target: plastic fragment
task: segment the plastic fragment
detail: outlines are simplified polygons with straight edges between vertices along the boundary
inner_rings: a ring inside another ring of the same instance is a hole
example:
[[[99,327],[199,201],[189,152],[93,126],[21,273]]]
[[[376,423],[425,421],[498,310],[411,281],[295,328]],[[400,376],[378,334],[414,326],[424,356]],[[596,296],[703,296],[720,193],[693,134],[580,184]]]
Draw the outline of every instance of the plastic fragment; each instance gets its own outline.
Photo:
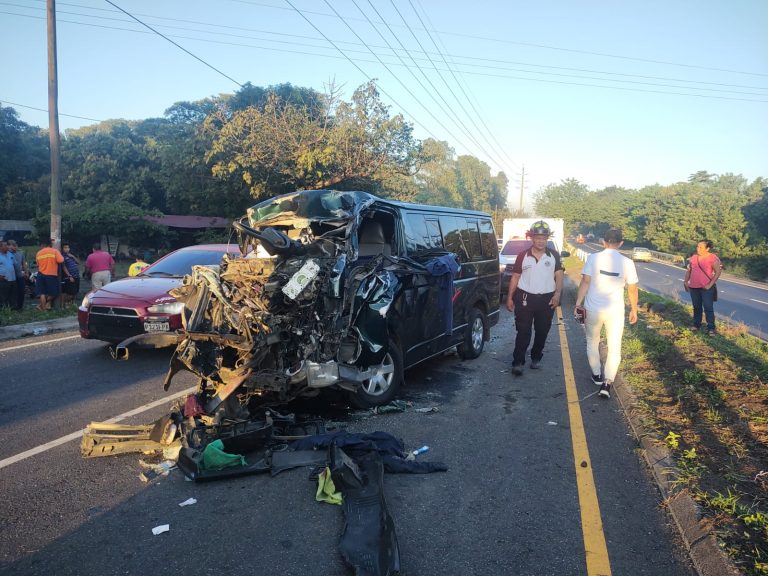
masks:
[[[154,535],[158,535],[168,531],[171,529],[170,528],[169,524],[163,524],[165,525],[160,525],[153,528],[152,527],[152,532]]]
[[[181,508],[182,507],[195,504],[198,501],[194,498],[188,498],[188,499],[178,504]]]

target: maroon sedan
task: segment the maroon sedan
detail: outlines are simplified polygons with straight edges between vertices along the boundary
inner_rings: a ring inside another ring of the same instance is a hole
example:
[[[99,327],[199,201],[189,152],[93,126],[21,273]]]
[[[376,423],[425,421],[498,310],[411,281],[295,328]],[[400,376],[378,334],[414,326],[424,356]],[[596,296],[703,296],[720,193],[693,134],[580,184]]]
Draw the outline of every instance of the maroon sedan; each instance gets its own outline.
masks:
[[[118,343],[130,337],[145,333],[171,332],[181,328],[181,313],[184,306],[169,294],[170,290],[181,285],[183,276],[191,273],[192,265],[218,265],[226,252],[239,254],[238,245],[212,244],[186,247],[170,253],[143,270],[138,276],[117,280],[85,296],[78,311],[79,330],[82,337]]]

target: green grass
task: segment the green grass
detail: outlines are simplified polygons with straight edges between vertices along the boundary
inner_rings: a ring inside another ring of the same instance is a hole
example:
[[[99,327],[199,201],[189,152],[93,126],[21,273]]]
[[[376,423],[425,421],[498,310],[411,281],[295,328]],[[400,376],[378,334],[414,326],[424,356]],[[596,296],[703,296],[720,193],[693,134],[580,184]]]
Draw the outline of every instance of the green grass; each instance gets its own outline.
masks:
[[[676,464],[671,481],[674,490],[687,490],[698,502],[709,519],[720,544],[743,573],[749,576],[768,576],[768,413],[768,343],[751,336],[744,325],[726,321],[718,324],[719,334],[712,337],[690,330],[692,310],[689,304],[640,291],[639,322],[624,332],[621,371],[623,379],[637,397],[633,409],[652,438],[668,447]],[[566,258],[566,274],[578,285],[582,263],[577,258]],[[664,303],[663,308],[649,309],[656,303]]]
[[[12,310],[8,308],[0,308],[0,326],[5,326],[30,323],[52,319],[75,316],[77,313],[77,308],[80,303],[80,298],[61,309],[56,303],[50,311],[40,311],[35,308],[35,305],[27,301],[24,309],[20,311]]]

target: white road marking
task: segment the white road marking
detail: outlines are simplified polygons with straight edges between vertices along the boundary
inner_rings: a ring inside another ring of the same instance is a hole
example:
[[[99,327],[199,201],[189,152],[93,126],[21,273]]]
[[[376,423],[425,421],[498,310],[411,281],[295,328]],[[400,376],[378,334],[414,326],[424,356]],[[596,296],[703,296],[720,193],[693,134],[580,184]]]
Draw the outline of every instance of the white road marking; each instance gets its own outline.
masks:
[[[71,339],[80,338],[80,334],[76,335],[47,340],[14,346],[6,348],[0,348],[0,353],[7,352],[24,348],[58,342],[67,340]]]
[[[642,267],[642,269],[653,272],[654,273],[661,274],[657,271],[646,267]]]
[[[749,299],[752,301],[757,302],[763,304],[768,305],[768,302],[763,301],[751,298]]]
[[[80,437],[84,434],[84,429],[82,429],[26,451],[2,460],[0,460],[0,469],[30,457],[41,453]],[[112,418],[104,421],[106,423],[116,423],[153,408],[194,392],[198,387],[191,387],[173,395],[157,400],[134,409]]]

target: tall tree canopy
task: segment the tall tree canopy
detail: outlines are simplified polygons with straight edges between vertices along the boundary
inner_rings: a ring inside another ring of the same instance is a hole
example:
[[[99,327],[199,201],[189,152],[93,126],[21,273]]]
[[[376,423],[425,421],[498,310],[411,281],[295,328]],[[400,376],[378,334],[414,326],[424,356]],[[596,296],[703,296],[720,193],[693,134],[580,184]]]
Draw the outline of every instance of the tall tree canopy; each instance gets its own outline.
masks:
[[[399,115],[390,118],[388,108],[381,102],[375,83],[371,82],[355,91],[351,102],[339,101],[334,95],[296,98],[289,98],[276,92],[268,94],[263,106],[251,106],[233,112],[223,107],[206,119],[206,128],[213,136],[208,158],[213,164],[213,173],[221,178],[241,180],[249,186],[252,196],[257,199],[297,189],[337,187],[370,189],[375,182],[397,174],[408,174],[413,170],[419,147],[412,137],[412,127]],[[318,106],[321,102],[324,106],[321,114]]]

